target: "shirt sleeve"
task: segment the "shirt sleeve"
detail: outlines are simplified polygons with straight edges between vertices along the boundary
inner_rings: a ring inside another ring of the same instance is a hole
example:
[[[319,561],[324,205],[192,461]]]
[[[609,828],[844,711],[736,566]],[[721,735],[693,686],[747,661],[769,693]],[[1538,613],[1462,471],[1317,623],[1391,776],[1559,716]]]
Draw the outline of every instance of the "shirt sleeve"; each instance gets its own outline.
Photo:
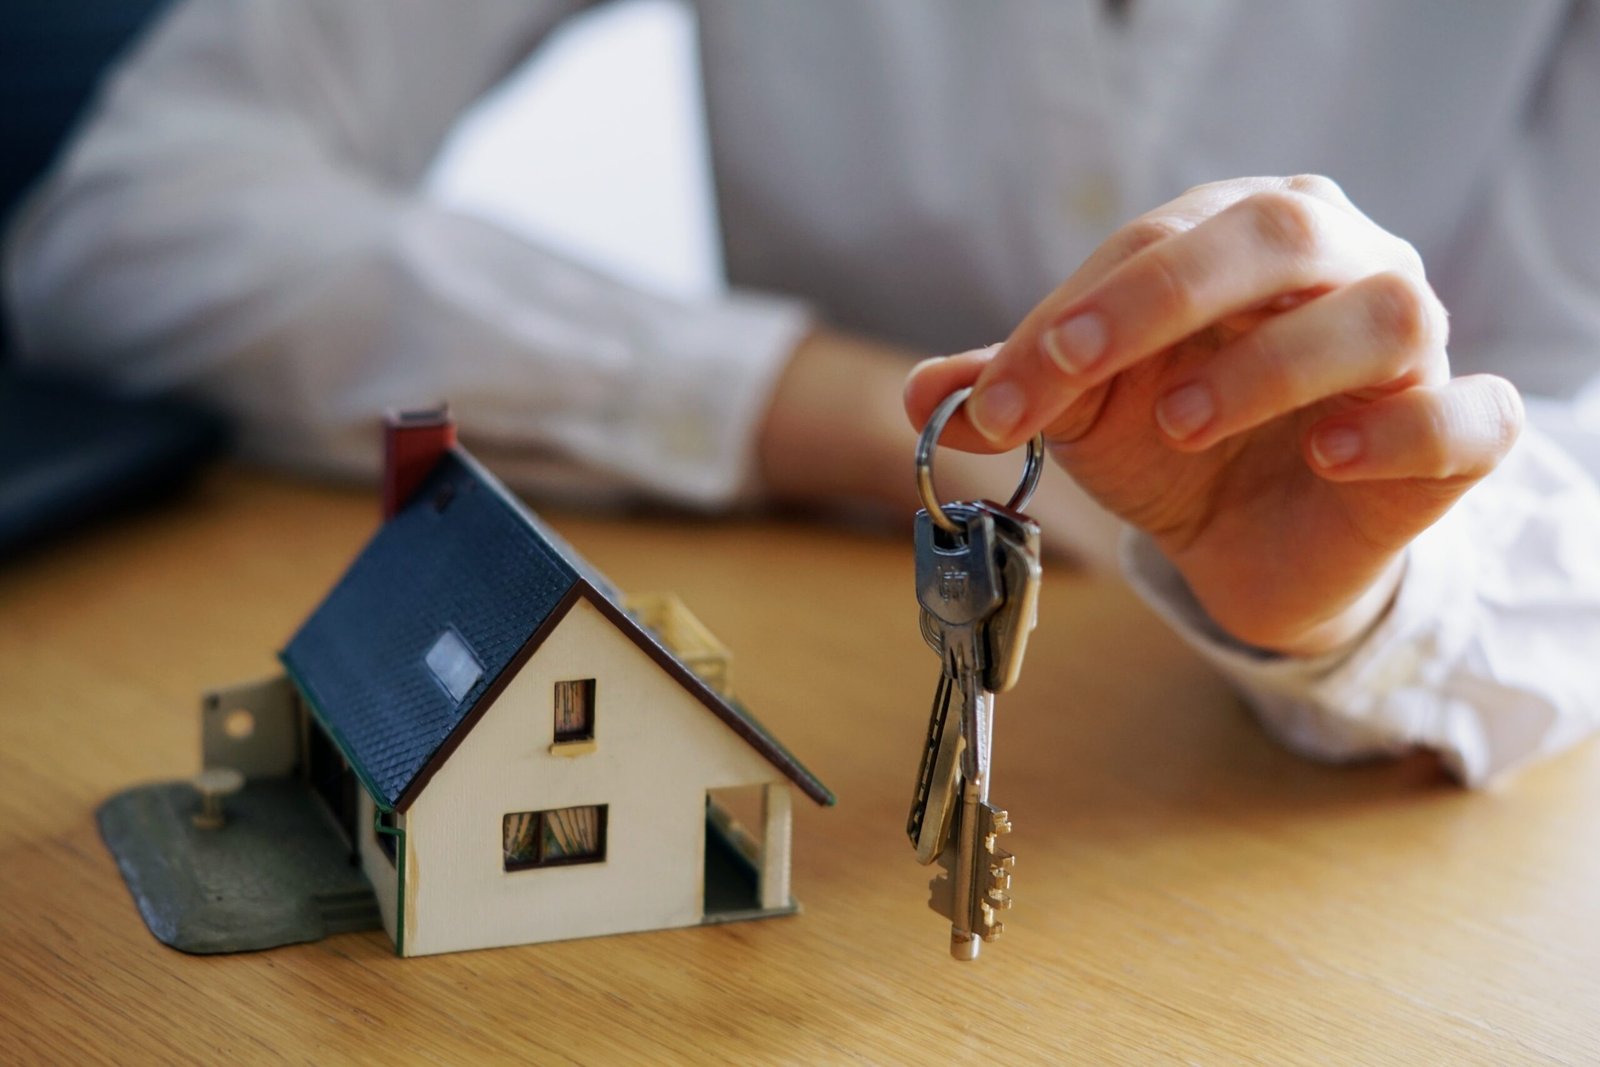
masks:
[[[1135,588],[1184,638],[1237,685],[1268,730],[1294,751],[1338,762],[1394,754],[1420,747],[1435,750],[1458,778],[1472,786],[1564,749],[1600,728],[1600,694],[1591,665],[1600,641],[1600,554],[1593,551],[1594,532],[1600,529],[1600,494],[1585,472],[1541,432],[1531,428],[1500,467],[1411,545],[1397,596],[1384,617],[1350,647],[1316,659],[1286,658],[1234,641],[1212,622],[1150,539],[1131,533],[1124,542],[1124,566]]]
[[[238,417],[245,451],[277,461],[363,473],[377,470],[375,418],[384,408],[450,400],[464,439],[525,487],[591,498],[648,495],[705,507],[725,504],[750,487],[754,435],[781,368],[809,322],[805,308],[779,298],[744,293],[692,305],[642,293],[481,220],[423,199],[420,180],[456,118],[581,3],[576,0],[486,0],[464,9],[432,0],[277,0],[221,4],[192,0],[176,5],[109,81],[95,113],[14,225],[5,254],[6,294],[25,358],[97,372],[137,391],[180,389],[218,404]]]

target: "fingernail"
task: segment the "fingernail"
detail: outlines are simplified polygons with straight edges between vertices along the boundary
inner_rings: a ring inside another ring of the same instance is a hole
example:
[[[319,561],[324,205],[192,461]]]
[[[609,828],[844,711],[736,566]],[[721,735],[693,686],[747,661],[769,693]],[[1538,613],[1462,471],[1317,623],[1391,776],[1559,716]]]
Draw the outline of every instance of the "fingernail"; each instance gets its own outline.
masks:
[[[1214,405],[1210,389],[1202,383],[1190,383],[1168,392],[1156,405],[1155,417],[1162,430],[1170,437],[1177,440],[1186,440],[1202,430],[1212,419],[1215,413]]]
[[[1326,469],[1346,464],[1359,457],[1362,450],[1362,440],[1358,431],[1347,427],[1333,427],[1314,432],[1311,442],[1311,450],[1318,465]]]
[[[995,343],[990,345],[948,355],[938,355],[922,359],[913,365],[908,376],[914,377],[926,368],[954,359],[964,357],[978,357],[986,362],[994,357],[1003,348],[1003,343]]]
[[[968,419],[985,438],[994,443],[1000,443],[1022,419],[1026,405],[1026,397],[1020,386],[1010,381],[998,381],[983,387],[971,397],[967,404]]]
[[[1107,346],[1109,331],[1104,317],[1097,313],[1089,312],[1075,316],[1043,334],[1042,344],[1050,358],[1067,373],[1081,373],[1090,368],[1103,354]]]

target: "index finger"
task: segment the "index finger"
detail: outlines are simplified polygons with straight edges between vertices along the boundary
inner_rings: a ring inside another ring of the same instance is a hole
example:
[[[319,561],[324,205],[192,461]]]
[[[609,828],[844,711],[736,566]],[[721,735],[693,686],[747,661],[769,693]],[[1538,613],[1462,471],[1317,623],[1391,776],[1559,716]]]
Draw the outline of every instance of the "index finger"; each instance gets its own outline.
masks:
[[[1149,248],[1183,234],[1249,196],[1265,191],[1292,190],[1354,212],[1354,208],[1335,182],[1312,174],[1286,178],[1268,177],[1235,179],[1196,186],[1177,198],[1125,224],[1094,251],[1074,273],[1031,311],[1003,345],[920,364],[912,371],[904,396],[907,415],[916,428],[925,425],[935,406],[955,388],[981,383],[989,401],[997,398],[990,386],[997,374],[987,369],[997,349],[1006,350],[1004,365],[1026,380],[1041,380],[1024,367],[1025,353],[1038,350],[1036,339],[1069,308],[1126,261]],[[969,402],[951,420],[943,439],[948,445],[967,451],[992,452],[1011,447],[1031,434],[1017,431],[993,437],[978,431],[968,414]],[[1024,385],[1016,384],[1003,399],[1022,410],[1050,397],[1030,396]],[[1057,395],[1048,419],[1027,419],[1033,428],[1046,425],[1079,394]]]

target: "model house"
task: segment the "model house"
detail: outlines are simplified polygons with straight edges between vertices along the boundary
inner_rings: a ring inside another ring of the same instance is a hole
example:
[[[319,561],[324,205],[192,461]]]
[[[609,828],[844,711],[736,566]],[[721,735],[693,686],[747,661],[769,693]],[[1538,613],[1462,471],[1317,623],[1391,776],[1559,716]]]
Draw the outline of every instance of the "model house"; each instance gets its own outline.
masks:
[[[447,416],[431,413],[393,418],[387,432],[386,521],[281,652],[284,678],[211,695],[204,735],[205,763],[237,767],[247,778],[302,774],[336,819],[375,892],[384,927],[404,956],[696,924],[790,912],[791,788],[820,804],[833,803],[829,791],[725,692],[725,661],[713,639],[669,601],[625,606],[617,591],[457,445]],[[248,730],[227,717],[249,716]]]

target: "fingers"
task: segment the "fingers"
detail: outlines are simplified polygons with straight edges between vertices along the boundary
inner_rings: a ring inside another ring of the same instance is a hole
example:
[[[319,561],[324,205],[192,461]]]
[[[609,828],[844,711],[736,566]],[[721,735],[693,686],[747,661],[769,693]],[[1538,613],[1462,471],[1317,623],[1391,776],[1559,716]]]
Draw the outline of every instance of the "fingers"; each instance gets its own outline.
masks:
[[[956,390],[972,385],[1001,347],[996,345],[947,357],[924,360],[913,367],[904,389],[903,400],[909,420],[919,430],[926,425],[935,407]],[[987,453],[999,451],[971,426],[966,413],[967,405],[963,405],[950,419],[940,440],[940,444],[965,451]]]
[[[1316,174],[1290,177],[1253,177],[1214,182],[1193,187],[1174,200],[1127,223],[1097,248],[1077,271],[1030,315],[1030,320],[1053,321],[1077,297],[1124,260],[1161,241],[1182,234],[1250,196],[1265,192],[1291,192],[1313,197],[1362,217],[1335,181]]]
[[[1461,492],[1494,469],[1515,444],[1525,420],[1521,396],[1509,382],[1490,374],[1458,378],[1440,386],[1413,388],[1319,421],[1307,434],[1303,447],[1306,460],[1322,478],[1338,482],[1414,479],[1461,482]]]
[[[1161,387],[1153,412],[1157,425],[1175,447],[1196,452],[1326,397],[1370,391],[1394,391],[1418,384],[1443,382],[1448,375],[1445,313],[1430,291],[1396,272],[1370,276],[1262,323],[1208,358],[1174,367],[1172,379]]]
[[[1344,205],[1312,193],[1277,187],[1252,192],[1196,226],[1147,245],[1120,262],[1065,304],[1024,323],[979,378],[971,413],[992,444],[1008,447],[1055,420],[1074,400],[1120,371],[1230,316],[1341,287],[1383,270],[1409,276],[1425,288],[1415,251]],[[1020,414],[1009,403],[1015,391],[1019,387],[1029,400]]]
[[[1016,336],[1034,337],[1118,265],[1146,249],[1184,233],[1249,196],[1262,192],[1287,191],[1314,197],[1352,212],[1357,211],[1337,184],[1330,179],[1315,174],[1289,177],[1250,177],[1209,183],[1191,188],[1176,199],[1127,223],[1100,245],[1070,277],[1035,308],[1017,329]],[[907,410],[914,424],[921,427],[937,402],[954,389],[974,384],[974,378],[962,377],[955,368],[941,368],[940,377],[927,379],[928,385],[907,385]],[[947,439],[959,448],[995,452],[996,446],[986,437],[972,429],[964,408],[952,422]],[[1004,390],[987,398],[987,405],[1015,406],[1016,393]],[[982,353],[984,366],[1002,346],[996,345],[954,358],[961,359]],[[913,378],[932,372],[933,360],[913,368]],[[935,381],[949,385],[943,393],[932,394]],[[961,363],[962,374],[973,364]]]

